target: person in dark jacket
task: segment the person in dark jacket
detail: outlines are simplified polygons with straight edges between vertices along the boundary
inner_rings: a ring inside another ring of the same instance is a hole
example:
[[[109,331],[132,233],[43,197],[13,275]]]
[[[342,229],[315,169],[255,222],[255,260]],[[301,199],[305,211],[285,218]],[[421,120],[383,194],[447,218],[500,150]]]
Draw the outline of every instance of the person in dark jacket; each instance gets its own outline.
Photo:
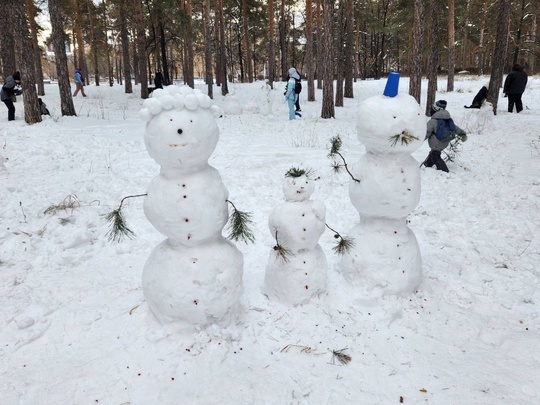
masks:
[[[15,90],[15,86],[21,82],[20,72],[16,71],[11,75],[7,77],[3,86],[0,92],[0,98],[5,104],[8,109],[8,121],[15,120],[15,107],[12,98],[14,94]]]
[[[81,94],[82,92],[83,97],[87,97],[84,90],[84,79],[82,74],[80,68],[75,68],[74,78],[76,86],[76,89],[72,97],[76,97],[80,90]]]
[[[451,120],[450,113],[446,110],[447,102],[444,100],[439,100],[432,106],[431,113],[431,118],[427,124],[426,137],[431,150],[423,164],[427,167],[431,167],[435,165],[437,170],[441,170],[445,172],[449,172],[447,165],[441,157],[441,153],[450,143],[453,139],[457,138],[463,142],[467,141],[467,136],[464,130],[455,125],[454,133],[447,138],[441,140],[437,138],[436,134],[439,122],[439,120]]]
[[[155,88],[158,88],[163,89],[163,75],[161,71],[157,71],[154,79]]]
[[[503,92],[505,97],[508,97],[508,112],[512,113],[515,105],[517,113],[523,110],[522,95],[525,90],[528,78],[527,74],[524,70],[522,66],[518,64],[514,64],[511,72],[507,76],[504,83]]]

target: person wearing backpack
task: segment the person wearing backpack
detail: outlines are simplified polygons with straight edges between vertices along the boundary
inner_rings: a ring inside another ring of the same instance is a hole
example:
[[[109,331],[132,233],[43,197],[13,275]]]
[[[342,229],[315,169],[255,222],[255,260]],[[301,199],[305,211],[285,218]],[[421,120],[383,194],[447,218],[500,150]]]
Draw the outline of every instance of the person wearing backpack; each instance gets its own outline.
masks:
[[[295,111],[295,105],[298,99],[298,95],[295,91],[296,85],[296,80],[300,80],[300,77],[295,68],[291,67],[288,72],[289,74],[289,81],[288,79],[286,90],[284,94],[285,98],[288,103],[289,111],[289,120],[295,120],[297,115],[302,116]]]
[[[295,67],[298,78],[295,77],[295,94],[297,95],[295,104],[296,110],[295,108],[296,115],[301,116],[300,111],[301,113],[301,110],[299,102],[299,94],[300,94],[302,90],[301,77],[301,73]]]
[[[524,93],[528,79],[528,75],[524,70],[522,66],[518,64],[514,64],[511,72],[507,76],[504,83],[503,89],[504,97],[508,97],[508,112],[512,114],[515,105],[517,114],[523,110],[522,95]]]
[[[439,100],[431,107],[431,118],[427,124],[426,138],[430,147],[430,151],[427,157],[423,163],[426,167],[431,167],[435,165],[437,170],[441,170],[445,172],[449,172],[447,165],[441,157],[441,152],[456,138],[463,142],[467,141],[467,136],[465,132],[454,123],[449,113],[446,109],[447,103],[445,100]]]
[[[8,121],[12,121],[15,120],[15,108],[12,97],[13,97],[16,85],[20,83],[21,79],[20,72],[16,71],[11,75],[6,77],[5,82],[2,87],[0,93],[0,98],[5,104],[8,109]]]

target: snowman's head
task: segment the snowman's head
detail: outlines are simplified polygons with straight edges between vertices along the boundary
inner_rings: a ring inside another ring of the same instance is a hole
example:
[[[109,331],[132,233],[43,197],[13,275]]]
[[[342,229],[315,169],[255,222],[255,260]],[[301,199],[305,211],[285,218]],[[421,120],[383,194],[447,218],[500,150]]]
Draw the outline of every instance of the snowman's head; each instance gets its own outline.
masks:
[[[292,168],[286,173],[283,183],[283,190],[286,201],[303,201],[309,199],[314,191],[314,181],[309,178],[309,172],[302,169]]]
[[[394,97],[374,96],[367,99],[360,104],[357,114],[357,130],[358,138],[369,151],[385,154],[393,154],[412,153],[422,145],[426,131],[426,118],[417,101],[412,96],[400,94]]]
[[[145,135],[145,144],[151,157],[164,168],[187,170],[191,170],[207,163],[216,146],[219,136],[219,130],[211,108],[211,101],[209,97],[188,87],[169,86],[162,90],[158,89],[153,92],[152,98],[145,100],[140,115],[147,123]]]

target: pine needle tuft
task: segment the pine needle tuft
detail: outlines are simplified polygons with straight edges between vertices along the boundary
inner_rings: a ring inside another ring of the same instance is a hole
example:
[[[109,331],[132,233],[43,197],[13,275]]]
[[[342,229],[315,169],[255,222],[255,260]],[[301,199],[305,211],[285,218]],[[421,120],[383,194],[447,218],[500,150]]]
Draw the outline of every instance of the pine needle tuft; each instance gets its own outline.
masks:
[[[273,249],[278,257],[279,258],[285,263],[289,262],[290,261],[289,257],[294,255],[291,251],[279,243],[278,236],[278,232],[276,228],[275,235],[276,244],[273,248]]]
[[[344,238],[340,236],[340,239],[332,249],[336,254],[341,255],[342,255],[349,252],[354,245],[354,241],[352,238],[346,237]]]
[[[255,238],[249,226],[254,222],[251,220],[252,214],[248,212],[244,212],[237,210],[233,203],[228,200],[226,201],[233,207],[233,212],[230,216],[229,229],[228,239],[236,241],[242,240],[247,244],[248,242],[255,243]]]
[[[104,215],[106,219],[111,225],[110,229],[106,235],[109,242],[114,242],[119,243],[125,236],[132,240],[135,235],[134,232],[127,227],[126,222],[120,207],[119,208],[109,213]]]
[[[332,364],[336,364],[335,363],[336,358],[342,365],[347,365],[352,361],[352,357],[344,352],[349,349],[346,346],[345,348],[337,350],[332,350]]]
[[[304,176],[309,177],[310,173],[311,175],[311,170],[302,169],[300,168],[292,167],[286,172],[285,177],[296,178]]]
[[[401,134],[394,135],[389,137],[390,141],[392,147],[396,145],[399,141],[401,141],[401,145],[407,145],[412,142],[416,140],[419,140],[419,138],[409,133],[409,132],[405,130],[400,133]]]
[[[334,137],[333,137],[330,142],[331,142],[331,148],[328,156],[330,157],[334,157],[335,155],[339,153],[342,145],[342,141],[339,135],[338,135]]]

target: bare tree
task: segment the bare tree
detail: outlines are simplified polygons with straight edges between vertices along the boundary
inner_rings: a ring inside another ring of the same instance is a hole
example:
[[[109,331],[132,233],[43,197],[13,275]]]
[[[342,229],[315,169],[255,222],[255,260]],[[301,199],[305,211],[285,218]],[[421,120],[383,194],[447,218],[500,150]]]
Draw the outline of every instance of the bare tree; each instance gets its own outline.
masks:
[[[439,31],[439,24],[438,20],[439,16],[439,4],[438,0],[430,0],[429,5],[429,16],[430,20],[429,31],[430,32],[431,44],[428,57],[427,72],[428,83],[426,107],[425,112],[428,117],[431,109],[431,107],[435,102],[437,87],[437,76],[438,58],[439,42],[440,38]]]
[[[119,12],[120,34],[122,51],[123,65],[123,72],[125,81],[124,85],[125,93],[129,94],[133,93],[131,77],[130,59],[129,48],[129,40],[127,23],[126,14],[126,7],[125,0],[120,0],[119,5]]]
[[[216,16],[218,25],[219,35],[220,62],[221,78],[222,76],[221,87],[221,93],[223,97],[229,93],[228,88],[227,68],[226,47],[226,41],[224,28],[223,13],[223,0],[218,0],[218,4]]]
[[[424,0],[414,0],[414,7],[413,30],[411,55],[410,62],[410,71],[409,94],[414,97],[419,104],[421,99],[422,60],[423,48],[422,50],[424,23]]]
[[[247,0],[242,0],[242,24],[243,32],[244,46],[246,50],[246,70],[248,81],[249,83],[253,82],[253,73],[252,64],[253,66],[251,48],[250,37],[248,25],[248,9]]]
[[[333,87],[334,59],[333,61],[333,8],[334,4],[333,0],[323,0],[323,44],[323,75],[323,96],[321,118],[335,118]]]
[[[211,6],[210,4],[211,0],[204,0],[204,11],[203,16],[205,28],[204,30],[205,38],[205,79],[207,87],[208,96],[213,99],[213,87],[212,54],[211,25],[210,27],[210,14]]]
[[[346,26],[346,36],[344,58],[345,56],[344,67],[345,82],[344,87],[344,98],[354,98],[353,87],[354,65],[354,56],[355,58],[354,45],[355,41],[354,34],[354,0],[346,0],[347,5],[346,20],[345,24]]]
[[[506,53],[508,42],[508,27],[510,4],[511,0],[498,0],[498,8],[497,31],[494,51],[493,54],[493,60],[488,92],[487,97],[487,101],[491,103],[493,107],[493,111],[496,116],[497,113],[497,108],[500,88],[502,84],[502,81],[506,58]]]
[[[141,87],[141,98],[144,99],[148,98],[149,94],[148,87],[148,78],[146,66],[146,38],[141,1],[137,0],[132,0],[132,4],[134,5],[134,13],[136,28],[137,53],[138,69]]]
[[[343,107],[343,85],[344,77],[343,73],[344,51],[344,22],[345,18],[344,11],[344,0],[338,0],[338,8],[337,35],[336,43],[335,47],[337,48],[336,57],[337,62],[335,66],[336,74],[336,85],[335,102],[335,106],[339,107]]]
[[[316,69],[317,85],[317,89],[322,89],[323,78],[324,74],[323,57],[323,36],[322,32],[321,1],[323,0],[316,0],[316,56]]]
[[[34,68],[34,76],[37,83],[37,89],[38,95],[44,96],[45,94],[43,79],[43,73],[41,59],[41,50],[38,43],[37,32],[37,25],[35,19],[35,14],[36,16],[34,1],[32,0],[26,0],[26,7],[31,38],[30,45]]]
[[[268,74],[269,84],[273,90],[274,73],[275,67],[274,35],[275,26],[274,13],[274,0],[268,0],[268,8],[269,30],[269,37],[268,60]]]
[[[2,61],[3,76],[4,78],[12,74],[17,68],[15,52],[14,31],[14,22],[13,11],[17,6],[17,0],[4,0],[2,3],[2,11],[3,15],[2,22],[2,27],[0,30],[0,54]]]
[[[447,91],[454,91],[454,83],[455,61],[455,34],[454,11],[454,0],[448,0],[448,64]]]
[[[287,42],[286,19],[285,4],[285,0],[281,0],[280,15],[281,19],[280,20],[279,28],[280,40],[281,62],[281,75],[283,81],[287,81],[288,77],[287,52]]]
[[[99,69],[98,58],[98,53],[96,36],[95,27],[95,18],[94,14],[96,10],[94,3],[90,0],[87,0],[88,13],[89,21],[90,37],[91,45],[93,56],[93,63],[94,77],[95,85],[98,86],[100,85]],[[126,20],[122,12],[123,8],[124,0],[120,0],[120,24],[122,24],[122,19]]]
[[[14,22],[17,28],[14,31],[14,40],[16,44],[16,57],[21,74],[21,78],[23,85],[24,114],[26,123],[31,124],[37,123],[42,121],[40,108],[38,103],[36,87],[34,59],[35,54],[31,46],[32,42],[27,19],[25,11],[25,7],[14,7]]]
[[[314,75],[315,69],[313,57],[313,17],[312,13],[313,5],[312,0],[306,0],[306,66],[308,90],[307,101],[315,101]]]
[[[69,77],[68,63],[65,46],[67,37],[64,31],[64,26],[63,17],[65,14],[61,8],[61,0],[48,0],[48,7],[51,20],[52,38],[56,64],[61,104],[61,114],[64,116],[76,116],[70,85]]]

